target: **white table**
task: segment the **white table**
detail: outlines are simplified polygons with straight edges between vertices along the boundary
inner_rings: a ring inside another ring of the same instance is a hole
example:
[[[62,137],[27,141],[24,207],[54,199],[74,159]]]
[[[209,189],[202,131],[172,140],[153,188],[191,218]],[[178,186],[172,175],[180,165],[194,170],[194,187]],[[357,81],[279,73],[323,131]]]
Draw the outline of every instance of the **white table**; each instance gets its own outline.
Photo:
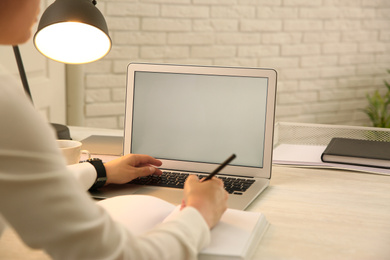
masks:
[[[326,259],[390,259],[390,176],[378,175],[336,170],[286,167],[280,166],[274,166],[270,185],[251,205],[247,210],[252,211],[260,211],[264,213],[271,225],[258,247],[253,259],[313,259],[317,260]],[[49,259],[44,253],[26,248],[19,240],[12,231],[8,229],[0,240],[0,259]],[[90,130],[82,128],[72,128],[72,139],[82,139],[92,134],[121,135],[122,131],[114,130]]]

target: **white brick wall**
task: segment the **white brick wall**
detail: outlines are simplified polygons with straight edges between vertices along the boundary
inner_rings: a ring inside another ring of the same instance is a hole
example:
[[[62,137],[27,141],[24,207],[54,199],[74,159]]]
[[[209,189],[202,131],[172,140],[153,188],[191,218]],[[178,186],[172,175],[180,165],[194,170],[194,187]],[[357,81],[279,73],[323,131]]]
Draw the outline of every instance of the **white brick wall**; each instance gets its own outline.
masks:
[[[105,15],[113,42],[113,47],[110,53],[102,60],[85,66],[85,122],[87,126],[115,128],[123,128],[126,65],[130,62],[156,62],[231,66],[272,67],[278,71],[277,120],[299,122],[362,125],[369,125],[369,120],[360,110],[367,104],[365,95],[379,88],[384,89],[383,79],[390,80],[386,70],[390,68],[390,0],[99,0],[97,6]]]

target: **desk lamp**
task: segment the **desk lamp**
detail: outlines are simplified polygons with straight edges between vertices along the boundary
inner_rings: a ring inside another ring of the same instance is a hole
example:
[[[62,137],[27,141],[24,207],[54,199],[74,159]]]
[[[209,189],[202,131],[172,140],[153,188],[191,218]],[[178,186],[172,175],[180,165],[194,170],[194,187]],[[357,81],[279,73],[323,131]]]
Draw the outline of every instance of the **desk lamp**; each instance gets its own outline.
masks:
[[[111,50],[111,40],[109,36],[106,22],[101,12],[97,9],[95,0],[57,0],[47,8],[43,14],[38,25],[38,29],[34,36],[34,44],[38,50],[40,52],[47,57],[56,61],[69,64],[80,64],[93,62],[105,56]],[[13,46],[16,60],[24,88],[29,97],[32,99],[18,46]],[[65,125],[52,124],[56,130],[58,139],[70,139],[69,129]]]

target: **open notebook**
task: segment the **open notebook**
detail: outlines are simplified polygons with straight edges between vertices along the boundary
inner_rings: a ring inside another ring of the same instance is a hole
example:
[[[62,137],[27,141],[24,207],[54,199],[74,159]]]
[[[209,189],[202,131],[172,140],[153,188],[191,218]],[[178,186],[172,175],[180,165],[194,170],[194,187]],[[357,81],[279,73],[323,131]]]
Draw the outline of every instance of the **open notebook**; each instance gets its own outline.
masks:
[[[274,120],[276,88],[276,71],[271,69],[155,64],[132,64],[128,65],[124,145],[124,154],[134,153],[150,155],[163,161],[162,168],[170,173],[208,174],[233,153],[237,155],[236,159],[221,171],[218,176],[226,180],[225,185],[233,188],[229,197],[228,207],[238,209],[244,209],[268,186],[271,175]],[[117,186],[111,185],[93,193],[97,197],[108,197],[127,194],[146,194],[156,196],[178,205],[183,197],[181,188],[162,187],[153,185],[128,184]],[[231,178],[238,179],[238,184],[227,183]],[[240,186],[245,188],[236,190]]]
[[[200,260],[250,260],[258,247],[260,241],[266,232],[269,224],[265,216],[259,212],[253,212],[231,209],[227,209],[219,222],[211,231],[211,243],[200,251],[198,258]],[[115,220],[131,231],[135,235],[142,235],[156,228],[162,223],[172,220],[180,210],[180,206],[175,206],[165,201],[152,196],[136,195],[119,196],[97,202],[111,215],[111,217]]]

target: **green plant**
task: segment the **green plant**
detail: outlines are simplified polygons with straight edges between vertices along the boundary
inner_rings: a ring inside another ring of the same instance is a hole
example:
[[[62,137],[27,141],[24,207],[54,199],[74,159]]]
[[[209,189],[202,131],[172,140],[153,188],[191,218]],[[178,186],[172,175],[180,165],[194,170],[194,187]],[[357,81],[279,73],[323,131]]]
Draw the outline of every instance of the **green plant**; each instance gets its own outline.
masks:
[[[390,128],[390,107],[389,109],[390,101],[390,84],[386,81],[384,81],[385,85],[387,88],[387,92],[382,96],[377,89],[371,96],[368,93],[366,97],[369,104],[363,111],[370,119],[374,127]],[[390,69],[386,72],[390,73]]]

